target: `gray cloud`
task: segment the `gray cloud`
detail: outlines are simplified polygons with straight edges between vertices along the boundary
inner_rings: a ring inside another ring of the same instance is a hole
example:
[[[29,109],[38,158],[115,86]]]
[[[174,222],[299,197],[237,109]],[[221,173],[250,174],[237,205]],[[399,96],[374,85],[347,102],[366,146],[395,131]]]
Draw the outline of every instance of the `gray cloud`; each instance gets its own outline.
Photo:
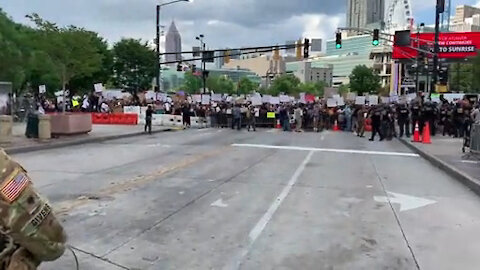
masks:
[[[211,47],[235,47],[257,45],[282,44],[285,40],[296,39],[306,34],[312,33],[326,39],[331,37],[335,27],[344,21],[343,15],[346,4],[346,0],[333,1],[329,0],[194,0],[194,3],[179,3],[164,7],[161,12],[163,25],[168,25],[174,18],[182,35],[184,45],[186,48],[196,44],[194,37],[201,33],[206,34],[206,40]],[[26,22],[24,15],[34,12],[38,13],[43,17],[63,25],[73,24],[97,31],[111,42],[115,42],[122,37],[132,37],[152,40],[155,35],[155,5],[160,1],[150,0],[93,0],[71,1],[55,0],[43,1],[21,0],[2,0],[1,7],[17,21]]]

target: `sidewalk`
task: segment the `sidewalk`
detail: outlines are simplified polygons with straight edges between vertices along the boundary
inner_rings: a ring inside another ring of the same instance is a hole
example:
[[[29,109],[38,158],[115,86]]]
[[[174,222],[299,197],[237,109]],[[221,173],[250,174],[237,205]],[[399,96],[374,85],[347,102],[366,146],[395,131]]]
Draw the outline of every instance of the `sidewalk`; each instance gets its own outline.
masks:
[[[467,153],[462,153],[463,139],[439,136],[432,137],[432,144],[413,143],[408,139],[400,139],[400,141],[436,166],[444,170],[444,171],[465,184],[480,195],[480,157],[469,153],[467,148]]]
[[[37,139],[29,139],[25,137],[26,124],[22,123],[15,123],[12,129],[12,139],[10,143],[6,144],[0,144],[0,146],[9,154],[14,154],[62,147],[87,143],[90,143],[123,138],[136,136],[144,134],[142,125],[131,126],[125,125],[93,125],[91,133],[86,134],[67,136],[62,136],[57,138],[53,138],[47,141],[41,141]],[[172,128],[164,127],[153,127],[152,133],[156,133],[173,130]]]

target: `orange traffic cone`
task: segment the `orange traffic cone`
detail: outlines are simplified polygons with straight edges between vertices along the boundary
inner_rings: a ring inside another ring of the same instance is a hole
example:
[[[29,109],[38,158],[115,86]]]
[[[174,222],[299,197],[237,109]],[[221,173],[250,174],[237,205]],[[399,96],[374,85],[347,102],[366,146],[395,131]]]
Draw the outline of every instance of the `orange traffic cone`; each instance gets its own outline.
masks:
[[[419,127],[418,121],[417,120],[415,127],[414,134],[412,142],[421,142]]]
[[[282,128],[280,122],[280,121],[278,118],[276,124],[276,129],[281,129]]]
[[[426,122],[426,124],[423,130],[422,143],[425,144],[431,144],[432,142],[431,143],[430,131],[429,122]]]
[[[338,126],[337,120],[336,119],[333,127],[333,131],[340,131],[339,127]]]

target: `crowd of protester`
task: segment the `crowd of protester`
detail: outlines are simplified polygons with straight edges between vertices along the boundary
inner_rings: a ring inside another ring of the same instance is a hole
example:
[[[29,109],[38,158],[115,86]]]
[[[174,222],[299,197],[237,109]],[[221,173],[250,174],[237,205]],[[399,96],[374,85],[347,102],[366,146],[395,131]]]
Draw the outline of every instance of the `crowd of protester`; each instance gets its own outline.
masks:
[[[212,127],[242,129],[243,127],[255,131],[257,126],[264,127],[275,127],[279,125],[284,131],[302,132],[307,129],[316,132],[337,128],[342,131],[353,132],[360,137],[364,137],[366,124],[371,125],[372,133],[370,140],[374,140],[378,133],[380,140],[396,137],[410,136],[414,131],[417,123],[421,133],[427,121],[429,124],[431,135],[435,136],[439,130],[444,136],[463,137],[469,132],[471,124],[475,122],[480,123],[479,103],[466,98],[455,101],[449,101],[441,97],[439,102],[434,102],[424,96],[420,96],[409,102],[403,102],[368,106],[349,103],[345,105],[331,108],[327,107],[324,100],[306,104],[296,103],[284,103],[276,105],[265,103],[255,107],[249,102],[233,102],[219,101],[204,105],[198,103],[188,102],[186,98],[173,100],[171,98],[166,102],[149,100],[134,95],[128,99],[103,100],[101,96],[94,94],[74,98],[66,104],[67,111],[98,112],[121,112],[124,106],[150,106],[152,113],[181,115],[185,126],[190,127],[190,117],[196,117],[209,118]],[[41,97],[38,106],[46,112],[59,112],[63,110],[63,103]],[[268,117],[268,113],[274,113],[274,117]]]

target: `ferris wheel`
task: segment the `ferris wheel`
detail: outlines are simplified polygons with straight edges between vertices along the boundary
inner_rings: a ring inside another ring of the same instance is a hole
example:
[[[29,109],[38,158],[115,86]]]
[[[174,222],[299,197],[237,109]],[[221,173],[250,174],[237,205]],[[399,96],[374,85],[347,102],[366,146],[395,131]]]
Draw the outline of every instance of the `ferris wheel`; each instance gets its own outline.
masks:
[[[391,0],[390,4],[387,11],[386,22],[386,27],[388,31],[403,30],[409,29],[412,27],[414,18],[413,17],[410,1],[408,0]]]

